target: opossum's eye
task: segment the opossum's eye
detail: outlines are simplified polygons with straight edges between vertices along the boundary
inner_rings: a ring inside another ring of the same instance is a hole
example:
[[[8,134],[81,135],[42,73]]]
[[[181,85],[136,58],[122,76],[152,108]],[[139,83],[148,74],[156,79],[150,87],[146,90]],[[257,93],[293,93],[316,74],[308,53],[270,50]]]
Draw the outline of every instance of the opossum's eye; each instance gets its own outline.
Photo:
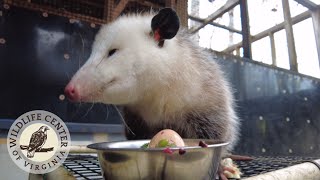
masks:
[[[118,49],[113,49],[109,51],[108,56],[109,57],[113,55],[117,50]]]

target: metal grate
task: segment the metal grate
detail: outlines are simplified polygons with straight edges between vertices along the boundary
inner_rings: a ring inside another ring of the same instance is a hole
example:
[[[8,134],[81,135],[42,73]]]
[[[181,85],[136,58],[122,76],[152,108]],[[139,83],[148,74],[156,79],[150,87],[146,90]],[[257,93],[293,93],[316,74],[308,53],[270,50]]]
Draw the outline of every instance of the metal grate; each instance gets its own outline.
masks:
[[[100,24],[105,23],[106,7],[105,0],[27,0],[4,0],[5,5],[6,4],[33,10],[45,12],[56,15],[85,21]]]
[[[10,5],[21,7],[38,11],[41,11],[56,15],[90,22],[99,24],[103,24],[109,22],[117,17],[123,13],[149,11],[152,6],[155,10],[165,6],[165,0],[151,0],[147,1],[129,0],[124,1],[116,0],[4,0],[4,3]]]
[[[253,176],[277,170],[308,161],[314,160],[319,158],[305,157],[255,157],[255,159],[251,161],[236,161],[236,163],[239,167],[243,173],[242,178]],[[88,155],[69,155],[68,159],[64,162],[64,166],[70,171],[73,172],[76,179],[103,179],[97,157]]]
[[[122,1],[118,0],[4,0],[5,5],[6,4],[29,9],[37,11],[40,11],[55,15],[62,16],[69,18],[76,19],[93,23],[102,24],[110,22],[116,18],[120,15],[125,13],[150,11],[152,9],[157,10],[164,7],[171,7],[176,8],[177,12],[180,17],[182,25],[187,25],[187,1],[183,0],[126,0]]]
[[[43,6],[61,10],[63,11],[67,11],[73,13],[81,14],[87,16],[93,17],[101,19],[103,18],[104,10],[104,0],[55,0],[31,0],[31,3]]]
[[[255,159],[251,161],[236,161],[236,163],[241,170],[242,174],[243,173],[242,178],[254,176],[265,173],[277,170],[305,162],[310,161],[317,159],[318,158],[306,157],[255,157]]]
[[[78,180],[89,179],[103,179],[102,174],[101,176],[101,171],[97,157],[88,155],[69,155],[67,159],[65,160],[64,165],[67,169],[73,173],[75,178]]]

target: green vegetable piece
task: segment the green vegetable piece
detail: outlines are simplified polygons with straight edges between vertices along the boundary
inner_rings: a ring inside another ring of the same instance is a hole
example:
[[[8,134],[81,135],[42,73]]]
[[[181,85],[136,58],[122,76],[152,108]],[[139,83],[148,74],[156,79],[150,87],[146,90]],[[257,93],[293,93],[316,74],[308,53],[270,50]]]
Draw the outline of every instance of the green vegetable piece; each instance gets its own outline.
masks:
[[[142,145],[141,148],[145,149],[148,148],[149,144],[150,143],[146,143]]]
[[[165,147],[169,146],[169,141],[165,139],[163,139],[158,142],[158,146],[156,147]]]

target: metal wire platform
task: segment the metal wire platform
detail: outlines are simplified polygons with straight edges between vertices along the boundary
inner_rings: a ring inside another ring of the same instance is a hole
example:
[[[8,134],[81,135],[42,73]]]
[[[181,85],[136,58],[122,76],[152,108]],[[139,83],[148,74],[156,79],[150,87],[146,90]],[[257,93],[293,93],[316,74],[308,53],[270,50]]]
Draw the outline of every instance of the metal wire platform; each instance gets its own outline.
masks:
[[[242,178],[254,176],[265,173],[277,170],[291,166],[309,161],[311,161],[316,159],[318,158],[310,157],[255,157],[255,159],[251,161],[236,161],[236,163],[241,170],[242,174],[243,173]]]
[[[86,155],[69,155],[67,159],[66,161],[65,159],[64,165],[68,170],[74,174],[74,176],[77,180],[90,179],[103,179],[102,174],[101,176],[101,171],[98,160],[96,156]]]
[[[294,165],[313,160],[318,158],[308,157],[256,157],[251,161],[236,161],[236,163],[239,167],[243,173],[242,178],[253,176],[277,170],[288,167]],[[86,155],[69,155],[68,159],[64,163],[64,165],[68,170],[74,174],[74,177],[79,180],[86,179],[103,179],[102,174],[101,176],[101,171],[98,160],[96,156]]]

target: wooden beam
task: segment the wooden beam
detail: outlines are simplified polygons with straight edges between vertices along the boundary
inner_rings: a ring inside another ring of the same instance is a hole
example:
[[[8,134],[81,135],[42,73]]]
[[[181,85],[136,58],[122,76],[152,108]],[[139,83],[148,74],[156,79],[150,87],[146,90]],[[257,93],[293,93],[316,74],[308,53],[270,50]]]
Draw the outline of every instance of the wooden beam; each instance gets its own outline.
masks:
[[[208,24],[221,16],[225,13],[232,9],[233,8],[237,5],[239,4],[239,0],[228,0],[225,5],[224,5],[216,11],[210,15],[205,19],[204,18],[204,23],[196,27],[191,28],[190,32],[193,33],[195,33]]]
[[[317,8],[317,4],[316,4],[309,0],[295,0],[296,2],[309,9],[310,10],[315,10]]]
[[[164,7],[159,4],[152,2],[144,0],[145,1],[137,0],[130,0],[131,2],[135,2],[144,6],[146,6],[154,8],[161,8]]]
[[[239,30],[223,25],[222,25],[218,23],[213,22],[209,22],[208,24],[221,28],[228,30],[228,31],[240,34],[241,34],[243,33]],[[191,16],[193,15],[188,15],[189,19],[195,21],[202,23],[206,22],[204,21],[206,20],[197,17]]]
[[[271,33],[273,33],[273,34],[285,28],[285,23],[283,22],[281,23],[276,25],[255,35],[251,37],[251,41],[252,43],[256,41],[266,37]],[[292,23],[293,25],[302,21],[306,19],[311,17],[311,15],[310,11],[306,11],[292,18]],[[223,50],[223,52],[229,53],[238,48],[242,46],[242,42],[240,42]]]
[[[105,0],[104,3],[104,14],[103,18],[106,23],[108,23],[112,21],[112,14],[114,2],[114,0]]]
[[[78,2],[80,2],[84,4],[85,5],[91,5],[95,7],[102,8],[101,5],[102,7],[103,3],[93,1],[83,0],[78,0]]]
[[[240,0],[240,13],[241,17],[242,35],[242,41],[243,53],[243,57],[245,57],[251,59],[252,59],[251,46],[250,32],[249,17],[248,11],[247,0]]]
[[[316,42],[318,57],[319,65],[320,67],[320,8],[318,8],[318,9],[311,12],[312,16],[314,31]]]
[[[271,33],[269,35],[271,49],[272,61],[272,65],[275,66],[277,65],[276,58],[276,49],[275,44],[274,35],[275,34]]]
[[[129,1],[130,0],[120,0],[120,1],[117,5],[113,10],[112,15],[112,20],[118,17],[122,12],[125,8]]]
[[[175,0],[176,3],[175,6],[176,11],[180,19],[180,25],[187,28],[188,26],[188,1],[184,0]]]
[[[15,6],[25,8],[31,10],[46,12],[49,14],[66,17],[72,19],[77,19],[91,23],[100,24],[104,24],[105,22],[103,19],[77,13],[73,13],[65,10],[53,8],[52,7],[44,6],[32,3],[30,3],[27,1],[19,1],[5,0],[4,3]],[[0,3],[1,5],[1,1]]]
[[[269,35],[269,33],[274,33],[279,31],[283,29],[285,29],[285,22],[283,22],[279,24],[258,34],[253,36],[254,41],[261,39]],[[306,11],[292,18],[291,19],[292,25],[293,25],[307,19],[311,17],[311,15],[310,11]]]
[[[175,0],[165,0],[165,6],[168,7],[175,8]]]
[[[292,25],[292,21],[291,17],[289,4],[288,0],[282,0],[283,12],[284,16],[285,28],[287,40],[288,52],[289,56],[290,70],[298,72],[298,68],[296,51],[295,46],[294,38]]]

